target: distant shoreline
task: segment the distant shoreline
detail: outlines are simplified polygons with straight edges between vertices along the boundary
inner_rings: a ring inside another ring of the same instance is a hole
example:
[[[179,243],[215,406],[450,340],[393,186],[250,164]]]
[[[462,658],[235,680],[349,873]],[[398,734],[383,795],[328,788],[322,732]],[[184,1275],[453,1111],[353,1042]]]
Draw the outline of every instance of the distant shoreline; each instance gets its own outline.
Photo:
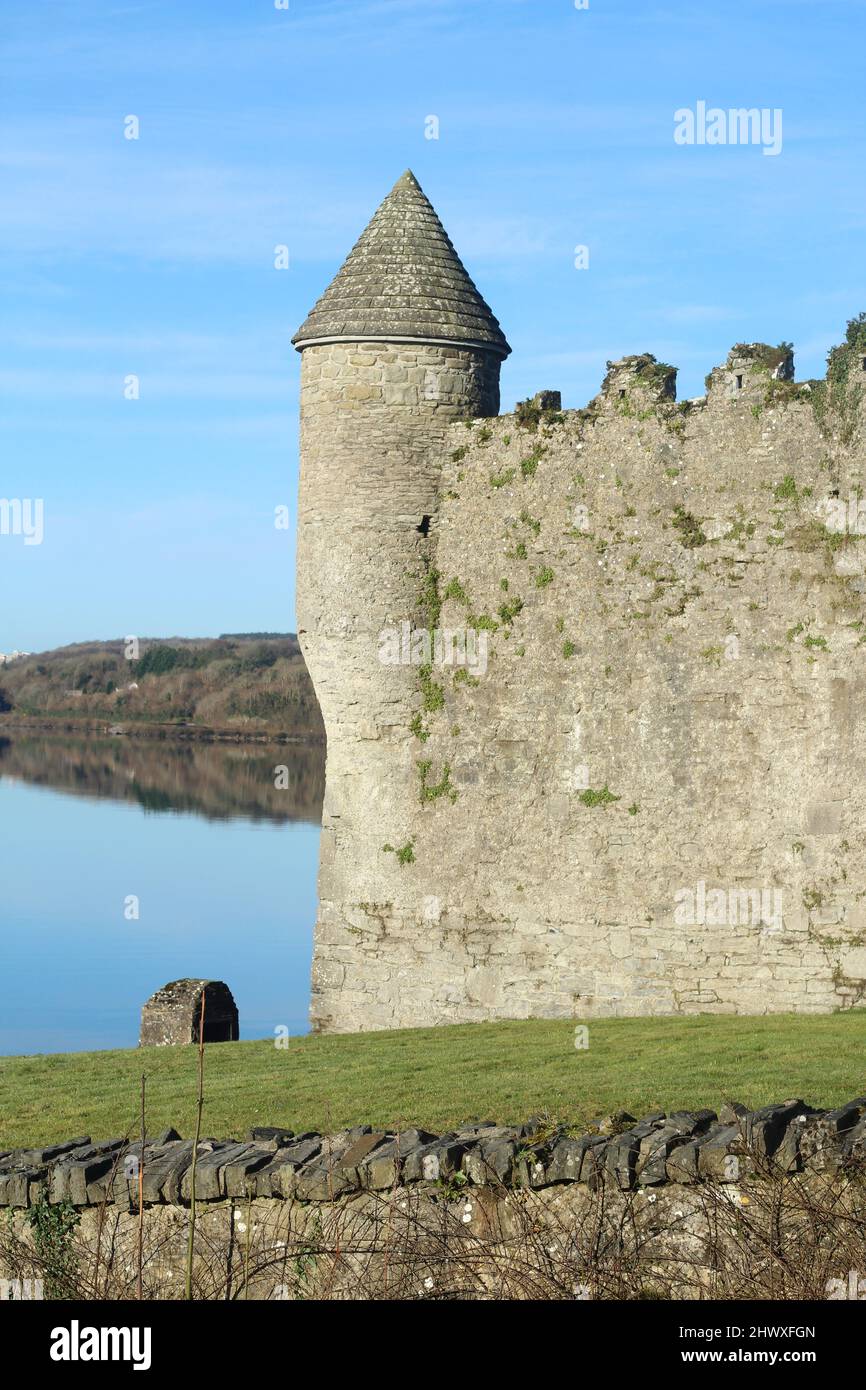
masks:
[[[90,718],[76,719],[70,716],[22,715],[0,716],[0,735],[5,730],[13,732],[56,733],[95,735],[105,737],[123,737],[233,743],[277,743],[322,746],[325,739],[312,733],[296,734],[282,730],[260,729],[237,729],[145,720],[113,721]]]
[[[295,634],[227,634],[215,639],[131,639],[81,643],[52,651],[22,656],[0,668],[0,733],[3,729],[63,736],[86,735],[232,744],[324,744],[325,733],[319,705]],[[128,651],[131,642],[137,643],[134,656]]]

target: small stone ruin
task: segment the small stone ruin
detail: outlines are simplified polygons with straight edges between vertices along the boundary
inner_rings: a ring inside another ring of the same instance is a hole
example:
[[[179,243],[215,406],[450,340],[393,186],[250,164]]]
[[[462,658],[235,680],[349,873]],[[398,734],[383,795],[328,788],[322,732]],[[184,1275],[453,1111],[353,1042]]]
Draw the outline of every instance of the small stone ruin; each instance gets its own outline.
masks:
[[[181,979],[167,984],[153,994],[143,1005],[139,1046],[164,1046],[199,1042],[202,1000],[204,994],[204,1042],[237,1041],[239,1036],[238,1011],[231,992],[226,984],[220,981],[197,979]]]

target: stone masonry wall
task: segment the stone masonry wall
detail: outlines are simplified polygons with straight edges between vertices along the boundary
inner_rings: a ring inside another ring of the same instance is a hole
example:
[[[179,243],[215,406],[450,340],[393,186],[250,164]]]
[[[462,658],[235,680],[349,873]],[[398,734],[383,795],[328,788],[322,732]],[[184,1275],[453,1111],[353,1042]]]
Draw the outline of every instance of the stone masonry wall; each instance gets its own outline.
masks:
[[[383,683],[384,672],[365,657],[383,621],[405,614],[415,595],[408,576],[429,548],[428,521],[437,506],[441,459],[447,428],[457,419],[498,411],[498,359],[478,350],[428,344],[339,343],[310,346],[303,351],[301,379],[301,466],[298,539],[298,634],[326,719],[335,727],[372,725],[394,699],[393,681]]]
[[[307,347],[302,354],[301,411],[301,468],[298,549],[298,636],[329,731],[319,890],[325,902],[342,901],[359,884],[353,868],[366,856],[367,829],[397,820],[413,773],[413,750],[405,736],[406,710],[413,697],[413,673],[401,668],[384,666],[375,658],[380,629],[417,609],[418,574],[429,564],[431,519],[438,506],[439,479],[447,429],[458,419],[498,411],[499,357],[478,349],[428,344],[338,343]],[[323,989],[333,976],[326,942],[320,954]],[[380,739],[380,729],[399,729],[397,741]]]
[[[823,1112],[795,1099],[753,1111],[733,1102],[722,1109],[605,1117],[581,1135],[541,1118],[517,1126],[471,1121],[444,1135],[417,1129],[378,1132],[365,1125],[330,1136],[263,1127],[251,1130],[245,1141],[204,1139],[197,1156],[194,1285],[197,1297],[271,1299],[325,1297],[550,1297],[732,1296],[739,1276],[753,1298],[767,1282],[774,1297],[847,1297],[848,1269],[862,1268],[866,1097]],[[136,1288],[140,1144],[119,1138],[94,1144],[85,1136],[52,1147],[0,1154],[0,1281],[10,1281],[4,1296],[130,1298]],[[145,1297],[183,1297],[190,1215],[192,1144],[171,1130],[148,1140],[144,1149],[142,1240]],[[778,1242],[783,1254],[775,1268],[766,1253]]]
[[[455,424],[431,445],[425,498],[439,469],[438,501],[429,500],[429,543],[401,555],[413,599],[377,605],[347,665],[335,642],[327,672],[310,659],[329,733],[328,802],[314,970],[313,1025],[326,1030],[384,1028],[500,1018],[708,1012],[822,1011],[862,1005],[866,994],[866,679],[866,550],[857,511],[866,462],[863,354],[853,351],[840,388],[792,382],[789,352],[741,344],[709,377],[707,398],[676,406],[673,370],[642,356],[612,364],[601,393],[586,411],[544,410]],[[380,663],[376,635],[382,622],[479,633],[489,641],[485,669]],[[394,564],[392,537],[380,530],[375,544],[367,531],[347,563],[364,575],[363,594]],[[331,616],[351,609],[349,572],[327,600]],[[320,623],[327,599],[309,588],[307,624]],[[313,478],[307,415],[304,489]]]

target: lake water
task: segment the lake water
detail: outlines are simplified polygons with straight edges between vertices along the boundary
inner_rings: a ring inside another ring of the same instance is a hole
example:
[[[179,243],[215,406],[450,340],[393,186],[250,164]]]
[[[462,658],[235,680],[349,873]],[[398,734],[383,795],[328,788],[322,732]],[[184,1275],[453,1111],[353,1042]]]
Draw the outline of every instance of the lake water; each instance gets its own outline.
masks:
[[[319,832],[324,773],[324,749],[281,744],[220,744],[144,738],[20,734],[7,732],[0,747],[0,1054],[71,1051],[136,1046],[142,1002],[166,982],[186,976],[224,980],[233,992],[239,1012],[241,1038],[271,1037],[280,1025],[295,1034],[307,1031]],[[288,789],[275,789],[274,768],[288,768]],[[127,919],[132,897],[138,898],[138,919]]]

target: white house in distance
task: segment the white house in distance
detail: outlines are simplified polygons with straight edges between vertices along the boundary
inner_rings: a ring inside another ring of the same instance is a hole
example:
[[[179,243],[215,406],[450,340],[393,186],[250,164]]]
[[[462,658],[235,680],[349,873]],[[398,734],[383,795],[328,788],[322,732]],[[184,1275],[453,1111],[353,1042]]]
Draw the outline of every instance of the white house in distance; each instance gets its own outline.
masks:
[[[20,651],[16,649],[10,653],[0,653],[0,666],[8,664],[14,661],[31,655],[31,653]]]

